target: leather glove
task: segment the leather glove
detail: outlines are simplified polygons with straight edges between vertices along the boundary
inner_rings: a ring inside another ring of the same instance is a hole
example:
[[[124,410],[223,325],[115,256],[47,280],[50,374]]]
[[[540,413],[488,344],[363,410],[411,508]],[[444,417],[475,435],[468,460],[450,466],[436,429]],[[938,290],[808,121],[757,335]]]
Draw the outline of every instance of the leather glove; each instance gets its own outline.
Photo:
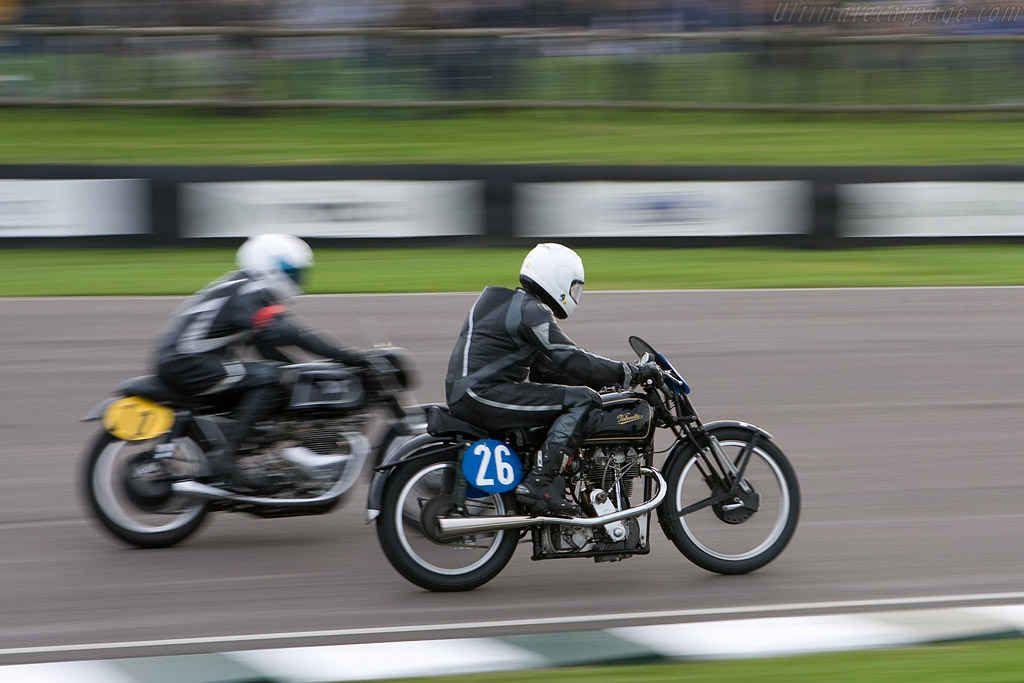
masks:
[[[643,384],[652,379],[656,384],[660,384],[663,380],[664,372],[657,363],[650,362],[639,364],[627,364],[632,376],[628,383],[632,386]]]

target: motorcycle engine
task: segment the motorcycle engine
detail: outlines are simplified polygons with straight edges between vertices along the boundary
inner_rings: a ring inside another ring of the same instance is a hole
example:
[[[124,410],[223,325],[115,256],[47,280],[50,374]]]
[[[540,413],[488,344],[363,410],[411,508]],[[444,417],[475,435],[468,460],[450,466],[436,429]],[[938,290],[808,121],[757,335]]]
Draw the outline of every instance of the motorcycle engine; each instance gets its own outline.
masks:
[[[240,458],[238,464],[246,473],[273,484],[278,491],[306,495],[316,495],[326,492],[337,482],[351,462],[350,455],[355,451],[345,434],[352,432],[351,420],[324,420],[283,421],[276,423],[274,431],[266,435],[250,453]]]
[[[640,456],[635,448],[615,445],[583,449],[583,459],[588,465],[584,472],[584,477],[589,486],[606,492],[619,509],[623,509],[629,505],[628,499],[633,494],[634,482],[640,474]]]
[[[639,470],[641,457],[636,448],[619,445],[603,445],[582,449],[582,458],[574,463],[576,473],[581,474],[585,492],[599,489],[607,494],[609,508],[601,511],[596,510],[593,503],[584,503],[584,508],[589,515],[605,514],[612,509],[621,510],[629,507],[629,496],[633,494],[635,480],[641,475]],[[557,526],[545,528],[544,549],[551,554],[600,553],[594,555],[595,562],[617,561],[631,556],[645,541],[638,519],[632,518],[621,521],[623,535],[616,540],[610,537],[604,528]]]

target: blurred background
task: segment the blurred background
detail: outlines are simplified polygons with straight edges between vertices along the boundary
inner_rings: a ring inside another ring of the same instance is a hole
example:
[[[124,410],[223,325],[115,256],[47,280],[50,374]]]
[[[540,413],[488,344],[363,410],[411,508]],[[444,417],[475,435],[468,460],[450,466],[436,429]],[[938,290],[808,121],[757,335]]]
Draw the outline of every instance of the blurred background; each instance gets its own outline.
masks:
[[[589,289],[697,289],[660,299],[618,292],[598,297],[573,319],[573,336],[598,354],[624,354],[624,331],[650,330],[698,388],[702,415],[763,422],[792,453],[806,491],[805,523],[777,566],[740,583],[685,569],[667,545],[645,566],[538,568],[525,556],[493,586],[462,603],[459,620],[590,614],[596,610],[729,608],[763,604],[1019,591],[1022,548],[1006,534],[1020,520],[1016,431],[1020,412],[1022,299],[1014,289],[887,291],[889,285],[1024,285],[1024,2],[668,0],[0,0],[0,302],[5,306],[0,387],[7,389],[0,546],[16,549],[0,568],[0,611],[11,621],[0,643],[38,661],[73,643],[211,635],[416,624],[451,606],[413,592],[386,564],[357,504],[318,522],[283,519],[271,534],[251,519],[229,518],[175,556],[117,552],[85,527],[74,493],[75,458],[92,427],[73,422],[124,377],[140,373],[154,333],[175,302],[138,302],[136,315],[116,301],[39,301],[14,297],[190,293],[230,267],[233,248],[252,232],[289,231],[317,242],[316,292],[468,292],[487,284],[512,284],[526,248],[548,237],[584,248]],[[420,400],[441,400],[441,372],[471,299],[453,296],[447,310],[426,299],[314,298],[314,320],[361,347],[387,339],[411,348],[427,373]],[[139,599],[140,576],[161,602]],[[530,600],[540,576],[547,592]]]
[[[927,0],[882,0],[852,3],[755,0],[249,0],[0,0],[0,98],[23,98],[155,100],[243,98],[260,101],[321,100],[328,103],[470,101],[513,107],[528,101],[554,103],[600,102],[622,106],[678,108],[902,105],[994,109],[1024,105],[1024,18],[1021,4],[1000,0],[952,4]]]

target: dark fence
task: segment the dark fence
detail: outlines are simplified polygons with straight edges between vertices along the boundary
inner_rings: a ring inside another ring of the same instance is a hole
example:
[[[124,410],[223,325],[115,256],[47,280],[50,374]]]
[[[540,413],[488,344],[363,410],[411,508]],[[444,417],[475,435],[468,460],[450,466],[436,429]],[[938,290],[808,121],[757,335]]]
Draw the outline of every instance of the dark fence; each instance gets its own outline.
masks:
[[[996,13],[963,5],[964,16],[852,16],[831,25],[784,16],[769,30],[674,32],[560,29],[404,29],[400,28],[0,26],[0,106],[42,106],[246,109],[400,109],[423,113],[439,109],[622,109],[655,111],[930,112],[1024,112],[1024,17],[1017,6],[996,7]]]

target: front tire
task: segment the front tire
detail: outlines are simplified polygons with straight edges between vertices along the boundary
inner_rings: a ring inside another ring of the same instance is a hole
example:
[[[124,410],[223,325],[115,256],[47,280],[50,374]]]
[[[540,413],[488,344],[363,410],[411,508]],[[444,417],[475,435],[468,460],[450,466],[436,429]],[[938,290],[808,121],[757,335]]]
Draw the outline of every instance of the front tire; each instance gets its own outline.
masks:
[[[171,479],[187,478],[201,472],[204,465],[201,449],[193,440],[187,438],[177,439],[173,457],[159,461],[152,458],[154,441],[123,441],[103,431],[88,451],[81,481],[90,510],[105,529],[118,539],[141,548],[161,548],[173,546],[193,534],[205,521],[209,506],[206,501],[188,499],[170,491]]]
[[[385,488],[381,515],[377,522],[377,530],[382,549],[392,566],[409,581],[431,591],[444,592],[472,590],[494,578],[511,559],[518,541],[518,532],[507,530],[453,538],[441,538],[437,533],[436,518],[453,511],[451,497],[456,477],[460,475],[458,462],[450,450],[419,458],[399,467],[390,477]],[[466,509],[469,514],[481,516],[502,516],[514,511],[514,500],[510,492],[466,499]]]
[[[757,510],[741,507],[730,511],[719,504],[702,508],[680,517],[678,512],[716,493],[702,474],[699,455],[691,444],[671,461],[664,472],[669,492],[659,508],[659,521],[668,536],[684,556],[699,567],[720,574],[744,574],[763,567],[777,557],[790,541],[795,531],[800,511],[800,493],[795,471],[782,451],[762,434],[752,450],[744,477],[758,497]],[[725,428],[713,432],[729,459],[736,463],[755,433],[744,429]]]

